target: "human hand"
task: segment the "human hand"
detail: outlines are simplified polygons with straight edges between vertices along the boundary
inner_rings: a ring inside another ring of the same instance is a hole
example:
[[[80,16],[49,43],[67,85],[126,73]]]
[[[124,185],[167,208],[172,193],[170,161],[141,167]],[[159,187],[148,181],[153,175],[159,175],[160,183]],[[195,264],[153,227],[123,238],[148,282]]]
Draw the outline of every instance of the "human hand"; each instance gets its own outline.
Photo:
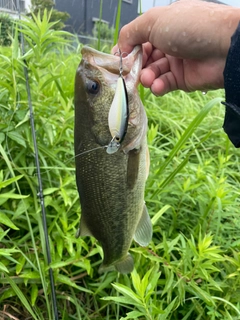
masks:
[[[154,7],[122,28],[120,32],[118,46],[122,52],[130,52],[136,44],[143,44],[143,69],[140,76],[140,80],[143,85],[150,88],[154,94],[161,95],[179,89],[187,91],[215,89],[223,87],[223,72],[230,43],[231,36],[235,30],[240,19],[240,10],[236,8],[195,0],[182,0],[166,7]]]

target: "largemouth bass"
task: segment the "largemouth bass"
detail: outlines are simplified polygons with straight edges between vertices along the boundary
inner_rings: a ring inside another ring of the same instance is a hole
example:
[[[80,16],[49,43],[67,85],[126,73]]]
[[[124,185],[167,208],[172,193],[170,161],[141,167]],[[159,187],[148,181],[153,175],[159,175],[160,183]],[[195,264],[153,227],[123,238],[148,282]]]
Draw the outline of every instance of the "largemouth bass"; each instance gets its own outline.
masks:
[[[144,108],[138,94],[137,87],[142,64],[142,48],[138,45],[132,52],[122,59],[122,77],[125,82],[128,100],[128,114],[125,135],[119,147],[112,153],[107,151],[112,138],[111,131],[111,118],[109,114],[111,106],[118,108],[117,103],[113,104],[119,77],[119,56],[102,53],[88,47],[82,47],[82,59],[76,73],[75,84],[75,129],[74,135],[76,167],[76,178],[81,206],[81,218],[79,230],[79,236],[94,236],[100,243],[103,249],[104,259],[99,271],[117,270],[122,273],[130,273],[134,267],[133,258],[128,252],[133,239],[141,246],[147,246],[152,239],[152,225],[144,201],[144,191],[149,165],[149,159],[146,139],[147,119]]]

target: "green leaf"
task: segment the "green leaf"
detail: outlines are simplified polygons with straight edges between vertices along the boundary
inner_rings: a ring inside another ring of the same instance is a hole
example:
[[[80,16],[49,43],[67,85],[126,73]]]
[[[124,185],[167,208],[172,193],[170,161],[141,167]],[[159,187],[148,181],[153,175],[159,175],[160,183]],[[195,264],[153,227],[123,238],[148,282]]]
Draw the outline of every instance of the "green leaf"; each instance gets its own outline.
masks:
[[[55,188],[51,187],[53,188],[48,188],[44,189],[43,194],[45,196],[53,193],[59,190],[59,188]]]
[[[7,165],[10,172],[13,177],[15,176],[12,166],[12,165],[4,149],[0,143],[0,152],[3,158]]]
[[[141,317],[145,315],[145,313],[137,311],[132,311],[127,313],[127,317],[121,318],[124,319],[139,319],[137,318]]]
[[[159,270],[159,264],[155,264],[155,266],[154,266],[151,274],[149,278],[149,282],[147,287],[147,291],[148,295],[152,294],[156,288],[158,283],[159,277],[160,279],[161,272]],[[147,295],[146,298],[147,300]]]
[[[16,284],[6,273],[5,276],[8,280],[8,281],[16,295],[17,295],[22,304],[31,315],[32,316],[34,320],[38,320],[39,319],[35,314],[26,298],[22,292]]]
[[[12,222],[5,213],[0,212],[0,223],[1,223],[11,228],[11,229],[18,230],[20,229],[12,223]]]
[[[8,273],[9,271],[8,270],[3,263],[0,262],[0,270]]]
[[[120,27],[121,13],[121,8],[122,0],[118,0],[118,5],[117,14],[115,26],[114,39],[114,45],[117,44],[119,31],[120,31]]]
[[[234,310],[235,310],[235,311],[238,315],[239,317],[240,315],[240,309],[237,308],[237,307],[227,300],[220,297],[214,296],[211,297],[214,299],[220,301],[228,305]]]
[[[174,274],[172,270],[167,270],[169,271],[167,277],[164,289],[162,292],[162,296],[166,293],[173,288]]]
[[[142,304],[141,303],[137,303],[133,300],[126,297],[120,296],[121,297],[114,296],[110,296],[108,297],[102,297],[101,299],[105,301],[112,301],[117,302],[121,304],[128,304],[133,305],[138,307],[142,307]]]
[[[11,287],[9,288],[3,291],[5,292],[1,293],[0,297],[0,301],[3,301],[10,298],[14,297],[16,294],[12,288]]]
[[[16,266],[16,273],[18,276],[21,272],[25,264],[26,260],[26,258],[22,255],[18,260],[18,264]]]
[[[74,282],[67,276],[61,275],[63,274],[58,274],[56,280],[60,283],[65,284],[69,286],[73,287],[81,291],[88,293],[92,293],[92,291],[83,287],[76,285],[75,282]]]
[[[42,85],[40,90],[42,91],[42,90],[52,82],[59,79],[62,75],[60,74],[56,74],[58,75],[51,75],[51,77],[46,80]]]
[[[14,253],[18,253],[19,251],[19,250],[12,248],[7,249],[9,248],[4,248],[2,249],[1,247],[0,251],[0,255],[6,256],[10,256]]]
[[[196,295],[198,297],[207,303],[207,304],[212,303],[214,306],[215,304],[215,303],[212,298],[210,294],[202,289],[201,288],[201,287],[196,285],[193,280],[192,282],[191,280],[191,287],[188,287],[188,290],[194,292]]]
[[[14,213],[13,220],[16,219],[28,210],[31,204],[31,200],[32,200],[30,196],[28,199],[28,200],[21,199],[23,200],[19,202],[17,208]]]
[[[0,133],[0,145],[5,139],[5,134],[1,132]]]
[[[205,106],[194,119],[190,124],[181,137],[177,143],[171,151],[169,155],[162,165],[157,171],[154,176],[161,176],[161,175],[164,170],[169,164],[173,159],[175,156],[181,149],[185,144],[186,142],[191,136],[209,112],[216,104],[221,102],[222,98],[215,98],[206,104]],[[154,196],[158,193],[159,193],[161,189],[159,188],[154,194]],[[152,180],[151,187],[154,183],[154,180]]]
[[[64,267],[68,265],[72,265],[76,260],[76,257],[75,256],[73,257],[63,261],[59,261],[51,263],[50,267],[53,269],[58,269]]]
[[[26,195],[26,196],[13,193],[8,193],[10,192],[6,193],[0,194],[0,198],[3,199],[24,199],[30,196]]]
[[[36,284],[32,284],[31,291],[31,306],[35,306],[36,300],[38,296],[38,286]]]
[[[4,231],[2,230],[4,229],[0,228],[0,243],[5,236],[6,236],[10,229],[8,229]]]
[[[79,267],[84,270],[86,270],[89,275],[91,272],[92,267],[91,266],[90,260],[83,258],[85,259],[82,259],[78,261],[73,263],[75,266]]]
[[[57,251],[60,257],[61,259],[62,257],[64,245],[64,242],[62,237],[61,236],[57,236],[56,239]]]
[[[168,307],[164,309],[164,313],[160,315],[159,314],[158,320],[165,320],[170,319],[169,314],[170,316],[170,313],[173,309],[175,306],[175,302],[177,301],[178,297],[177,297],[167,306]]]
[[[133,284],[134,288],[138,295],[140,295],[142,298],[144,295],[144,291],[142,289],[142,285],[140,277],[135,268],[134,268],[133,272],[131,274]]]
[[[172,207],[170,205],[166,205],[162,208],[155,214],[154,215],[151,220],[153,226],[154,225],[157,223],[157,222],[166,211],[170,208]]]
[[[131,289],[124,285],[117,283],[111,285],[115,288],[115,289],[121,293],[127,298],[133,302],[131,303],[136,303],[140,305],[142,305],[142,303],[140,297],[135,294]]]
[[[24,272],[23,274],[19,275],[20,278],[27,279],[39,279],[40,277],[40,275],[38,271],[33,271],[29,272]]]
[[[26,143],[23,137],[22,136],[22,135],[15,131],[12,131],[7,133],[7,137],[16,142],[20,145],[26,148]]]
[[[4,188],[9,185],[17,181],[23,177],[23,175],[19,175],[17,176],[16,176],[7,180],[5,180],[1,182],[0,183],[0,189],[3,188]]]

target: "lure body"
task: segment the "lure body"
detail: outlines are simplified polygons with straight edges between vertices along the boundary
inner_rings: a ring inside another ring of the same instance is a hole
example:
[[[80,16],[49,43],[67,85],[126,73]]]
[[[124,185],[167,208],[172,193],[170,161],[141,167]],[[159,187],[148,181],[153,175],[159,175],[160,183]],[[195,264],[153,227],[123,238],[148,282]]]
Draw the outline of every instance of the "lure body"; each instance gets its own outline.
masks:
[[[112,139],[107,148],[107,153],[111,154],[115,152],[119,149],[121,143],[124,138],[127,129],[129,112],[128,107],[128,99],[126,87],[125,82],[122,76],[120,75],[117,81],[116,91],[113,99],[108,116],[108,122],[109,128],[112,138]]]

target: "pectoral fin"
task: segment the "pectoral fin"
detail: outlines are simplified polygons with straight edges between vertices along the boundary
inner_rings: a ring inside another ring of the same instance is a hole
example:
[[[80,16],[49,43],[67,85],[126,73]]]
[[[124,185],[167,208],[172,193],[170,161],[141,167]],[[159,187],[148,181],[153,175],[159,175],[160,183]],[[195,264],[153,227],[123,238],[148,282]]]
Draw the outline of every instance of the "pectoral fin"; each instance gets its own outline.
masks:
[[[137,228],[135,232],[134,239],[139,245],[144,247],[148,245],[150,242],[152,238],[152,226],[150,218],[145,204],[144,203],[142,215],[138,224]]]
[[[146,152],[146,179],[147,179],[149,174],[150,168],[150,156],[148,147],[147,145]]]
[[[140,153],[140,148],[138,149],[134,149],[129,151],[128,155],[127,174],[127,186],[131,189],[133,188],[137,180],[138,176],[139,169]]]

